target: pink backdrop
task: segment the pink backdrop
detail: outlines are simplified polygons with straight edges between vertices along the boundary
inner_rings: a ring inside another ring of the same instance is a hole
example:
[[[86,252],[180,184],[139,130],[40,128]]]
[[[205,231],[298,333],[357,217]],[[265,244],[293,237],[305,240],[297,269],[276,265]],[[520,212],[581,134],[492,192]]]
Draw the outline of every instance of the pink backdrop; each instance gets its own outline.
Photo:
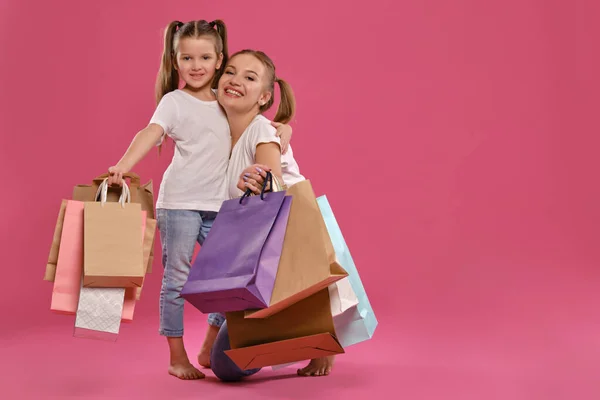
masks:
[[[259,48],[273,57],[280,75],[292,84],[299,102],[292,143],[303,173],[312,180],[317,192],[328,195],[380,320],[379,337],[400,360],[421,345],[434,355],[444,347],[457,362],[484,351],[497,362],[544,369],[540,376],[559,375],[574,385],[572,396],[593,378],[587,367],[597,364],[600,354],[600,276],[598,154],[597,92],[599,88],[597,44],[598,29],[590,24],[599,7],[589,2],[514,0],[488,3],[476,0],[369,1],[350,6],[347,1],[238,1],[26,2],[0,1],[0,79],[1,163],[3,174],[1,239],[4,283],[0,296],[3,314],[10,318],[10,338],[17,327],[27,331],[56,320],[48,310],[52,286],[41,279],[61,198],[70,196],[74,184],[87,182],[117,161],[136,132],[146,125],[153,112],[153,87],[161,53],[163,28],[171,19],[224,19],[229,29],[230,49]],[[148,316],[148,330],[156,330],[157,296],[162,269],[158,244],[156,263],[136,312],[140,319]],[[135,170],[145,179],[154,179],[156,191],[173,149],[169,146],[161,158],[153,151]],[[416,346],[415,337],[431,339]]]

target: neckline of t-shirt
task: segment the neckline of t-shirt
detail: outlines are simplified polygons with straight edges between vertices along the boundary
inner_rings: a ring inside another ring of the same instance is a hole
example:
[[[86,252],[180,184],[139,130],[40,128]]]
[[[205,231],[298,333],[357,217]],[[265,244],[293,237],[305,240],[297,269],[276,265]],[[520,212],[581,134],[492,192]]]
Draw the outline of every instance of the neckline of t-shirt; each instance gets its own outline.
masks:
[[[244,130],[241,136],[240,135],[240,139],[245,136],[245,135],[256,122],[260,120],[269,120],[262,114],[260,113],[255,116]]]
[[[208,105],[218,105],[218,101],[216,100],[209,101],[203,100],[200,99],[187,92],[182,89],[177,89],[178,91],[191,98],[203,104]]]
[[[263,118],[265,119],[267,118],[263,115],[259,113],[253,119],[246,128],[245,128],[240,137],[233,147],[232,146],[230,157],[230,161],[233,154],[233,153],[238,146],[238,145],[246,135],[249,130],[254,123],[258,120]]]

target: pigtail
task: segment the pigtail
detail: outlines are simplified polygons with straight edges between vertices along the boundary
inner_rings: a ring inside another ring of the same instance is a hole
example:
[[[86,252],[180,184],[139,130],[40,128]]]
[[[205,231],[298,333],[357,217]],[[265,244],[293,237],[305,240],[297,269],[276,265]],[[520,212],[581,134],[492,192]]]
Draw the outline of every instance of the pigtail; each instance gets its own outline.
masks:
[[[175,67],[175,62],[174,58],[175,54],[174,49],[174,40],[177,29],[184,25],[179,21],[173,21],[166,28],[164,39],[164,45],[160,69],[157,77],[155,94],[157,104],[159,103],[164,95],[179,88],[179,75]]]
[[[216,28],[217,33],[220,38],[221,44],[221,52],[223,55],[221,66],[216,72],[213,80],[212,87],[215,90],[218,86],[218,82],[222,75],[226,65],[229,59],[228,47],[227,30],[225,23],[221,20],[213,20],[210,24]]]
[[[280,90],[280,94],[281,98],[274,120],[275,122],[279,122],[285,124],[289,123],[292,119],[295,113],[295,98],[291,86],[287,82],[280,78],[276,78],[275,81],[279,84]]]

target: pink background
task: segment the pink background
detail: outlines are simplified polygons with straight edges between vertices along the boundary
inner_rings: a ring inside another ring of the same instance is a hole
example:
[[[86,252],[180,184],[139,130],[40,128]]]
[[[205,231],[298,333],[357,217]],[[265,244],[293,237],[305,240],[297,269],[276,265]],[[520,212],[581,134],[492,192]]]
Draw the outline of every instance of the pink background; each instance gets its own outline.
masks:
[[[303,173],[311,179],[318,194],[327,193],[381,324],[372,341],[350,348],[331,377],[303,390],[330,395],[354,378],[353,394],[372,395],[391,388],[407,398],[507,399],[598,398],[600,349],[600,277],[598,153],[598,27],[592,26],[600,7],[591,1],[398,1],[373,0],[350,6],[347,1],[149,1],[109,2],[1,0],[0,5],[0,146],[3,177],[1,244],[3,267],[1,347],[3,352],[0,375],[15,393],[36,382],[39,393],[68,395],[61,379],[36,377],[49,371],[66,377],[82,368],[97,377],[75,383],[69,394],[92,395],[103,387],[123,393],[142,393],[152,379],[141,368],[164,379],[162,390],[181,395],[190,387],[166,376],[166,345],[157,334],[158,293],[162,269],[159,250],[132,324],[124,325],[117,345],[71,339],[72,321],[50,313],[51,284],[41,280],[61,199],[71,195],[73,185],[88,182],[118,160],[135,133],[146,125],[154,110],[153,89],[162,47],[162,30],[171,19],[224,19],[228,26],[231,51],[257,47],[273,57],[280,75],[292,84],[299,102],[292,143]],[[170,144],[161,158],[154,151],[134,169],[145,180],[154,179],[156,192],[173,150]],[[204,317],[188,306],[188,342],[191,357],[199,346]],[[110,374],[123,358],[151,357],[116,377]],[[265,380],[264,388],[285,390],[286,381]],[[117,386],[131,371],[136,387]],[[253,384],[258,397],[271,392]],[[45,335],[52,335],[55,345],[49,346]],[[360,364],[369,355],[372,364]]]

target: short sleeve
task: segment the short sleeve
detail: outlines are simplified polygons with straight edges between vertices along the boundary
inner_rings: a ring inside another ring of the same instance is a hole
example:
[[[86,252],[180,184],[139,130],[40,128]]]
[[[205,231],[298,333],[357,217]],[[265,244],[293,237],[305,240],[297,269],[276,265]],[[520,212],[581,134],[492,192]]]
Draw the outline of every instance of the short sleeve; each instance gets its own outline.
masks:
[[[251,141],[252,147],[252,154],[255,155],[257,146],[262,143],[277,143],[279,146],[281,143],[280,138],[276,136],[276,129],[266,120],[264,121],[259,121],[253,125],[253,140]]]
[[[166,135],[172,136],[171,135],[178,120],[178,109],[177,104],[174,98],[168,94],[162,98],[157,107],[149,123],[155,123],[162,127]],[[162,143],[162,137],[161,140]]]

